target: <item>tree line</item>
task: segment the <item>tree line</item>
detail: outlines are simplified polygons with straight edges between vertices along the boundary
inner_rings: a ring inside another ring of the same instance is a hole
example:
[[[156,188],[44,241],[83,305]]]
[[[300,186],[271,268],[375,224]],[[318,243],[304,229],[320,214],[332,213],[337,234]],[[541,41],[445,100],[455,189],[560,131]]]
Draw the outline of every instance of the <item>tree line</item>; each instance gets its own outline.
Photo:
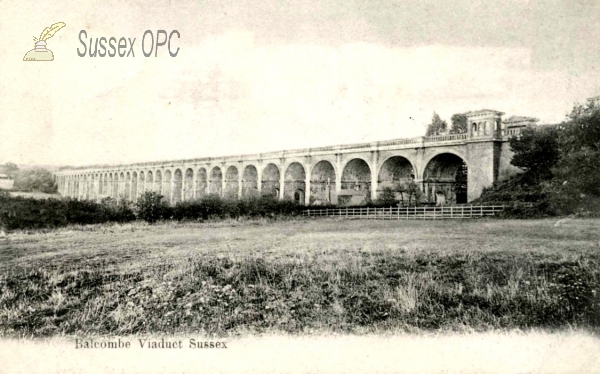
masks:
[[[4,174],[15,181],[14,182],[13,190],[17,191],[32,192],[40,192],[52,194],[57,192],[57,186],[52,172],[46,169],[38,167],[30,169],[21,169],[15,164],[11,162],[8,162],[4,164],[0,164],[0,174]]]
[[[524,202],[535,205],[532,214],[553,215],[565,215],[576,214],[584,216],[598,216],[600,211],[600,108],[591,100],[584,104],[576,104],[563,122],[557,125],[524,129],[519,136],[510,139],[510,146],[513,153],[511,164],[521,169],[524,172],[506,180],[500,181],[484,190],[478,202],[483,203],[519,203]]]
[[[460,113],[454,114],[451,118],[451,126],[448,131],[448,125],[446,121],[441,119],[439,115],[434,111],[431,123],[427,125],[426,136],[430,136],[448,134],[457,134],[466,133],[468,130],[468,120],[465,114]]]

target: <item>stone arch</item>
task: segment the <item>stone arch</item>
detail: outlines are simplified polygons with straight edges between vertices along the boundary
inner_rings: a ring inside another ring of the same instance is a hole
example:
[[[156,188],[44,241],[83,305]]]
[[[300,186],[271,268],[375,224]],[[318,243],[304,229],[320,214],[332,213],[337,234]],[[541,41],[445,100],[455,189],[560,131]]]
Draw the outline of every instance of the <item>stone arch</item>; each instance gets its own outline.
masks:
[[[154,180],[153,173],[150,169],[146,174],[146,183],[145,183],[147,192],[148,191],[153,191],[155,190],[154,185]]]
[[[140,171],[138,179],[139,180],[138,187],[139,193],[140,195],[144,194],[146,189],[145,180],[145,175],[144,171]]]
[[[194,196],[193,178],[194,174],[192,169],[188,168],[185,172],[184,184],[183,191],[183,199],[187,201],[192,200]]]
[[[226,171],[225,180],[225,186],[224,197],[234,199],[238,197],[238,190],[239,186],[238,183],[239,173],[237,167],[233,166],[229,166]]]
[[[114,174],[113,183],[113,198],[116,200],[118,200],[119,196],[119,182],[120,184],[119,178],[119,174],[115,172]]]
[[[163,194],[165,198],[165,201],[170,204],[172,201],[172,184],[171,186],[172,178],[172,172],[168,169],[164,171],[163,182]]]
[[[198,169],[196,177],[196,198],[200,198],[204,196],[209,193],[209,186],[208,181],[207,170],[203,167]]]
[[[343,169],[341,180],[341,189],[338,200],[341,205],[354,205],[363,204],[369,202],[371,194],[371,169],[368,163],[361,158],[354,158],[347,163]]]
[[[108,178],[109,174],[107,173],[105,173],[104,178],[104,188],[103,186],[104,196],[109,195],[109,186],[111,186],[112,185],[111,180],[110,182]]]
[[[130,201],[131,199],[131,176],[129,172],[127,172],[126,175],[125,179],[124,192],[124,196],[127,201]]]
[[[123,172],[121,172],[119,176],[119,181],[118,190],[117,199],[120,199],[124,197],[125,193],[125,186],[126,182],[125,177],[125,173]]]
[[[130,200],[132,201],[136,201],[137,200],[138,190],[138,175],[136,171],[132,172],[131,189],[131,196]]]
[[[257,168],[253,165],[249,165],[244,168],[242,183],[242,197],[250,197],[258,195],[258,173]]]
[[[162,170],[157,170],[155,174],[154,183],[154,191],[158,193],[159,195],[163,195],[162,173],[161,171]]]
[[[220,168],[216,166],[211,170],[209,188],[209,192],[212,194],[216,194],[222,196],[223,178],[222,172]]]
[[[300,204],[304,204],[305,200],[304,198],[306,191],[306,173],[304,167],[298,162],[292,162],[287,168],[285,173],[284,188],[284,196],[286,199],[290,199]]]
[[[325,160],[321,160],[315,164],[311,171],[310,194],[310,202],[318,205],[323,204],[337,204],[336,181],[336,172],[332,163]]]
[[[435,202],[440,203],[440,196],[444,195],[444,203],[452,204],[455,203],[462,204],[467,202],[467,185],[468,167],[463,158],[453,153],[446,152],[435,155],[427,162],[423,175],[423,188],[426,199],[430,202]]]
[[[261,195],[271,196],[275,198],[279,198],[280,194],[280,171],[278,167],[273,163],[269,163],[263,170],[261,177]]]
[[[173,185],[172,200],[173,204],[175,204],[181,201],[182,197],[183,179],[183,175],[181,169],[176,169],[174,173],[173,174]]]
[[[103,176],[101,173],[98,177],[98,194],[101,196],[103,193]]]
[[[416,177],[414,165],[406,157],[400,156],[391,156],[382,163],[378,175],[378,191],[381,191],[386,188],[399,189],[405,184],[412,182]]]

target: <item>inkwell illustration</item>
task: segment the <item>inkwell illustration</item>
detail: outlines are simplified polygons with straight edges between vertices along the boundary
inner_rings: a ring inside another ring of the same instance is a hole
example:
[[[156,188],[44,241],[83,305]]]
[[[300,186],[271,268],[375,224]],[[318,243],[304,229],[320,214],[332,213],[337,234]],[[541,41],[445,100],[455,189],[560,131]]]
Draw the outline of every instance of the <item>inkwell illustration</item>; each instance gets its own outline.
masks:
[[[54,57],[52,52],[46,48],[46,41],[54,35],[57,31],[66,26],[65,22],[57,22],[50,26],[45,28],[41,34],[39,38],[34,37],[35,44],[35,48],[27,52],[22,61],[53,61]]]

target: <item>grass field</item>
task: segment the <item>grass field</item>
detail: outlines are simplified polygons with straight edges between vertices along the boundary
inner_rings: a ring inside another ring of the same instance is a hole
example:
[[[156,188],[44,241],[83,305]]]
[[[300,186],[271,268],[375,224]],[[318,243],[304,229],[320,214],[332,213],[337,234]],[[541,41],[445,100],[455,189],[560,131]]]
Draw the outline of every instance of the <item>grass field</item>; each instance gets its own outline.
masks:
[[[166,223],[150,226],[140,223],[120,225],[71,227],[47,232],[16,233],[0,238],[0,337],[20,337],[72,335],[97,336],[144,334],[202,334],[222,336],[264,333],[320,334],[325,333],[373,333],[441,331],[489,331],[536,328],[556,329],[579,328],[595,333],[600,325],[600,220],[568,220],[557,224],[555,220],[373,221],[311,219],[282,221],[228,221],[216,223]]]

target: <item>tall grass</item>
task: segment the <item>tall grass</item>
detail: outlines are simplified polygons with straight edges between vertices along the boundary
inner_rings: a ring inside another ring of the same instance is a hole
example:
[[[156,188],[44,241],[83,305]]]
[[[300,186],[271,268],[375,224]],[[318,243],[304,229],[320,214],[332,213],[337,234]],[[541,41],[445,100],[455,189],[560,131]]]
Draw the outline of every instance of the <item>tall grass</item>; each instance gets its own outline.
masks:
[[[0,282],[0,336],[99,335],[154,333],[170,334],[197,332],[221,336],[249,332],[311,333],[316,331],[341,332],[476,330],[577,327],[594,330],[600,328],[600,255],[581,241],[598,239],[575,233],[568,241],[582,250],[557,255],[543,249],[527,249],[531,242],[523,242],[521,249],[456,250],[452,242],[461,240],[459,235],[438,237],[434,245],[449,246],[449,250],[420,250],[422,240],[433,240],[431,229],[441,235],[449,226],[434,222],[426,233],[415,233],[416,247],[391,247],[398,239],[387,229],[353,249],[351,239],[323,241],[322,229],[329,235],[346,234],[336,221],[319,221],[319,228],[304,236],[300,244],[285,242],[286,251],[278,250],[279,235],[287,230],[304,230],[303,223],[277,223],[244,229],[244,233],[259,236],[249,244],[234,238],[218,246],[223,250],[202,249],[181,251],[180,246],[191,241],[193,246],[206,246],[219,238],[229,238],[228,228],[146,226],[142,229],[160,230],[154,238],[146,239],[146,231],[127,240],[128,233],[83,233],[72,238],[60,238],[63,246],[79,242],[88,234],[88,240],[101,243],[111,235],[121,235],[112,243],[76,257],[57,254],[51,257],[42,252],[24,262],[4,259],[13,265],[4,269]],[[526,229],[515,225],[505,230],[502,222],[488,221],[488,231],[504,232],[505,238],[526,235]],[[392,227],[390,223],[371,223],[370,232]],[[469,228],[454,223],[456,230]],[[385,241],[386,246],[375,245],[379,241]]]

